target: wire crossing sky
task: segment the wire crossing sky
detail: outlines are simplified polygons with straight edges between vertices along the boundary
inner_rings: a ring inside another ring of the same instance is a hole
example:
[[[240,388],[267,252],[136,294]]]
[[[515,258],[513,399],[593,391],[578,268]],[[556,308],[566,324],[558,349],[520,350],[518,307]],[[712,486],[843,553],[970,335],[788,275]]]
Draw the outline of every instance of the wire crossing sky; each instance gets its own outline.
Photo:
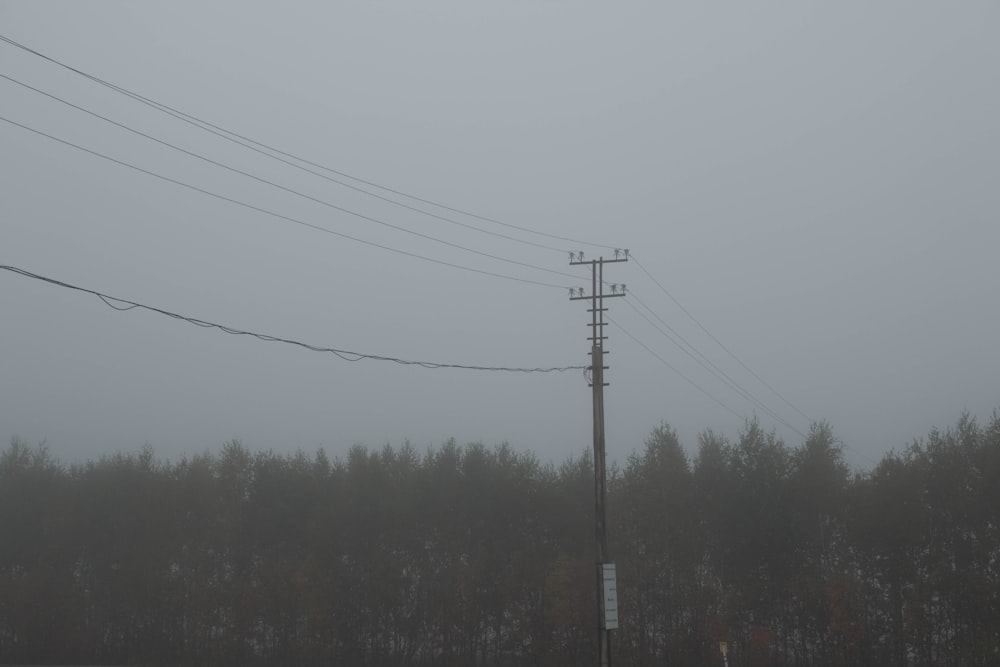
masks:
[[[137,308],[184,321],[203,328],[214,328],[228,334],[248,336],[266,342],[276,342],[300,347],[315,352],[330,353],[345,361],[353,362],[364,360],[387,361],[403,365],[417,366],[428,369],[456,369],[495,372],[528,373],[541,373],[562,372],[570,370],[583,370],[585,366],[539,367],[534,368],[485,366],[410,360],[389,356],[364,353],[315,345],[271,335],[242,330],[216,323],[175,313],[156,307],[117,297],[36,274],[17,267],[0,265],[0,269],[60,287],[96,296],[108,306],[119,311],[125,311]]]
[[[189,156],[264,184],[355,217],[380,225],[483,257],[558,275],[575,277],[573,274],[527,263],[470,248],[393,224],[337,205],[326,200],[317,198],[199,154],[162,140],[69,102],[57,96],[45,92],[1,73],[1,78],[66,105],[72,108],[102,120],[127,131]],[[33,129],[18,125],[24,129],[31,131]],[[512,237],[503,236],[511,240],[519,240]],[[107,156],[91,153],[107,159]],[[439,218],[452,223],[449,219]],[[82,148],[73,144],[73,148]],[[43,135],[53,139],[50,135]]]
[[[118,122],[97,113],[74,104],[62,98],[0,73],[0,77],[15,84],[56,101],[76,110],[97,118],[138,136],[145,138],[189,156],[194,157],[208,163],[249,178],[259,182],[321,204],[342,212],[359,217],[362,219],[400,231],[411,234],[485,257],[564,276],[574,277],[573,275],[562,271],[558,271],[503,257],[499,257],[493,254],[482,252],[411,230],[346,209],[324,200],[316,198],[298,191],[246,172],[240,169],[222,163],[194,152],[186,150],[171,143],[162,140]],[[803,431],[798,429],[765,405],[757,398],[737,383],[695,347],[681,337],[660,317],[648,305],[640,301],[644,308],[656,317],[662,324],[673,332],[673,336],[667,334],[654,325],[663,334],[673,343],[679,345],[675,337],[679,338],[685,347],[680,347],[681,351],[688,355],[692,354],[689,349],[693,351],[698,357],[691,356],[697,363],[716,377],[721,379],[726,385],[733,388],[744,398],[757,408],[761,409],[768,416],[786,427],[792,432],[803,438],[806,437]],[[644,273],[679,307],[685,315],[693,321],[721,347],[747,370],[753,374],[756,379],[787,403],[787,400],[780,396],[771,386],[767,384],[714,336],[671,294],[640,264],[638,265]],[[57,138],[29,127],[14,123],[18,126],[64,144],[131,168],[140,170],[144,173],[187,187],[191,187],[190,185],[173,180],[110,157]],[[133,93],[107,83],[98,78],[67,66],[62,63],[57,63],[62,66],[120,92],[154,106],[184,120],[188,118],[186,114],[180,114],[170,107],[149,101]],[[35,51],[1,36],[2,40],[51,61],[52,59],[40,54]],[[706,391],[697,384],[693,382],[684,374],[677,372],[678,377],[702,392]],[[205,127],[205,122],[198,119],[198,126],[218,134],[212,127]],[[431,214],[432,216],[445,221],[465,226],[459,222]],[[543,245],[527,242],[531,245],[547,249],[555,249]],[[285,164],[292,164],[274,155],[268,153],[269,157],[275,157]],[[203,193],[218,197],[219,195],[199,189]],[[498,235],[504,238],[517,241],[518,239],[504,235]],[[642,347],[656,356],[646,345],[639,343]],[[478,231],[496,235],[485,230],[474,228]],[[546,284],[535,281],[523,281],[535,284]],[[358,240],[363,243],[368,242],[350,237],[346,237],[352,240]],[[652,324],[643,313],[638,314]],[[467,270],[476,270],[466,267],[455,267]],[[586,245],[595,246],[596,244],[581,242]],[[419,209],[412,209],[422,213],[427,212]],[[676,371],[673,366],[668,364],[668,368]],[[502,274],[489,273],[489,275],[499,276]],[[14,122],[0,117],[0,119],[12,123]],[[366,194],[371,195],[368,191],[360,190]],[[482,216],[475,216],[481,219],[488,220]],[[252,148],[249,144],[240,143],[243,145]],[[262,210],[255,207],[250,207],[257,211]],[[277,151],[282,154],[288,154],[282,151]],[[382,196],[374,195],[381,200]],[[272,151],[277,149],[267,147]],[[390,199],[391,203],[398,204]],[[410,208],[404,204],[404,208]],[[259,142],[252,142],[259,145]],[[396,249],[386,248],[395,251]],[[615,250],[616,255],[619,250]],[[634,339],[634,335],[629,337]],[[713,396],[713,400],[718,401]],[[451,264],[447,266],[456,266]],[[311,173],[316,173],[308,170]]]
[[[37,56],[84,77],[177,118],[194,125],[210,133],[234,142],[259,153],[263,147],[267,156],[338,184],[391,203],[442,220],[465,227],[471,227],[467,224],[398,202],[338,180],[285,160],[281,156],[292,158],[298,162],[310,165],[366,184],[388,192],[474,218],[526,232],[590,247],[601,248],[611,250],[611,246],[605,246],[591,242],[551,235],[524,227],[507,223],[440,203],[409,194],[326,167],[244,136],[180,111],[170,106],[152,100],[61,62],[0,34],[0,40],[20,49]],[[257,180],[315,201],[320,201],[271,182],[214,161],[209,158],[190,152],[95,113],[5,75],[0,74],[5,79],[132,132],[190,155]],[[802,416],[808,420],[807,416],[762,379],[709,331],[636,259],[636,263],[646,276],[678,306],[685,315],[689,318],[720,347],[773,393]],[[478,228],[472,228],[484,233],[550,250],[563,251],[562,249],[532,242]],[[503,258],[498,259],[564,276],[571,275],[561,271],[555,271]],[[748,396],[753,403],[768,412],[780,422],[783,420],[763,406],[758,400]],[[320,202],[339,210],[354,215],[361,215],[354,212],[345,210],[327,202]],[[745,395],[748,393],[726,376],[727,381]],[[492,258],[497,258],[489,254],[463,248],[468,251]],[[401,230],[411,233],[427,238],[426,236],[409,230]],[[379,224],[387,223],[361,216]],[[696,351],[706,362],[711,363],[704,355]],[[694,349],[689,343],[681,338],[684,344]],[[725,374],[712,364],[717,372]],[[393,225],[388,225],[395,229],[402,229]],[[440,241],[449,245],[456,246],[445,241]],[[653,312],[649,307],[643,304],[646,309]],[[796,431],[800,436],[802,431]],[[791,429],[796,430],[785,422]]]
[[[531,234],[584,246],[609,249],[613,247],[591,242],[549,234],[460,209],[413,195],[322,165],[236,133],[162,103],[155,101],[63,63],[0,34],[0,40],[84,77],[210,133],[337,184],[407,209],[488,234],[541,248],[563,252],[565,249],[536,243],[475,227],[468,224],[399,202],[306,168],[303,164],[321,169],[396,195],[476,219]],[[281,156],[291,158],[297,162],[286,161]]]

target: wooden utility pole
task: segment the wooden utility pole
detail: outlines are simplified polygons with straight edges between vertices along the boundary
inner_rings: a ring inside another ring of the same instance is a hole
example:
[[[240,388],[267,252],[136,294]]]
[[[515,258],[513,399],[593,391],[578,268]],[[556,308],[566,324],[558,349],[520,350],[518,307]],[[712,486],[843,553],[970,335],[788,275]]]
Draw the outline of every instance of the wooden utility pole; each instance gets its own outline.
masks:
[[[604,381],[604,355],[608,353],[604,348],[604,313],[606,309],[603,304],[604,298],[625,296],[625,284],[612,284],[610,293],[604,292],[603,267],[605,263],[623,262],[628,260],[628,250],[615,250],[615,259],[584,260],[583,253],[570,253],[570,265],[590,264],[592,272],[592,287],[590,295],[585,295],[583,288],[570,289],[570,300],[589,300],[591,316],[591,373],[590,382],[593,400],[593,433],[595,496],[596,582],[598,625],[598,666],[611,667],[611,648],[610,631],[618,628],[616,579],[614,566],[610,561],[607,540],[606,484],[606,461],[603,388],[608,385]]]

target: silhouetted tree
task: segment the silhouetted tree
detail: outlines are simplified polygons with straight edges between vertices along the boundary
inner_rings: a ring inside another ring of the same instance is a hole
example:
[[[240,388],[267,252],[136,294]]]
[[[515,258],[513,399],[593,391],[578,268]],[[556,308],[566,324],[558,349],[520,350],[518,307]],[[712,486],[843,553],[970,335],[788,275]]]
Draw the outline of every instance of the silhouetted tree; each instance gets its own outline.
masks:
[[[409,444],[372,450],[357,445],[343,458],[251,452],[234,440],[219,451],[165,465],[148,448],[69,468],[55,462],[43,448],[14,439],[0,455],[0,663],[200,665],[578,665],[592,661],[597,620],[593,466],[589,453],[554,467],[508,447],[448,442],[419,455]],[[983,427],[969,417],[883,459],[870,473],[850,472],[830,425],[815,423],[803,443],[791,448],[750,420],[733,443],[710,431],[702,433],[692,462],[669,425],[658,426],[622,468],[609,467],[609,547],[618,566],[621,626],[612,639],[617,664],[717,664],[719,641],[728,641],[734,665],[996,665],[1000,638],[1000,414]]]

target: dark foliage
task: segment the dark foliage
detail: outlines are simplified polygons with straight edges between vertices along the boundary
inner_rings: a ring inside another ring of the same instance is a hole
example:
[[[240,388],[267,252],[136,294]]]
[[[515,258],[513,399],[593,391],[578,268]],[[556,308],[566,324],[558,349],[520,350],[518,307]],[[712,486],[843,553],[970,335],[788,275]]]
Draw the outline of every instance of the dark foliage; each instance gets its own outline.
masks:
[[[157,461],[149,449],[68,468],[15,439],[0,456],[0,663],[180,665],[581,665],[594,661],[593,469],[588,455],[553,468],[508,447],[446,444],[423,454],[411,448],[352,449],[345,459],[251,453],[234,441],[219,454],[168,464]],[[870,473],[851,475],[830,426],[817,423],[802,446],[792,449],[751,421],[734,443],[706,431],[691,461],[670,428],[662,425],[609,481],[610,544],[619,572],[621,627],[613,636],[616,665],[720,665],[719,641],[729,643],[729,665],[983,665],[1000,663],[1000,415],[984,428],[970,418],[886,458]]]

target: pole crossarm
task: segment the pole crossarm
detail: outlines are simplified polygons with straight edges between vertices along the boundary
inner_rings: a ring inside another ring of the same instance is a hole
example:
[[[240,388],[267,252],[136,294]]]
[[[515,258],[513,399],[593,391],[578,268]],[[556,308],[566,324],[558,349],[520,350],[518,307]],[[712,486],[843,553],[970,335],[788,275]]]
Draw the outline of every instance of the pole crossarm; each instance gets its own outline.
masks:
[[[622,297],[626,296],[625,292],[621,291],[623,292],[607,293],[597,295],[597,298],[603,298]],[[585,300],[590,300],[595,297],[592,295],[584,295],[580,296],[571,296],[570,299],[572,301]],[[601,310],[607,310],[606,308]]]
[[[600,258],[595,260],[576,261],[572,261],[568,264],[571,266],[582,265],[591,265],[599,263],[607,264],[612,263],[627,262],[628,258],[608,259]]]

